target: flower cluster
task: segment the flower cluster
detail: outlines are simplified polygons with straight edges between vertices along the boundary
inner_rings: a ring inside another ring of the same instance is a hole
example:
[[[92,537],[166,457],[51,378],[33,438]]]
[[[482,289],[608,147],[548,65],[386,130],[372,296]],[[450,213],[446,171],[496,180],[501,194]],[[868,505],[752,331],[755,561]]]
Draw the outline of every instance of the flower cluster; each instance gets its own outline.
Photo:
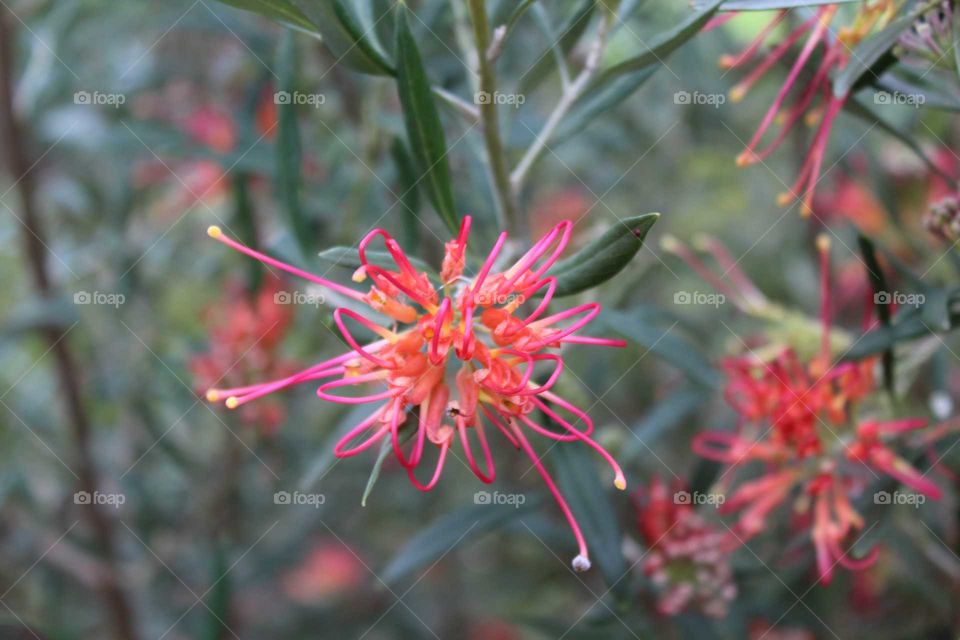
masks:
[[[790,52],[803,41],[790,67],[787,77],[755,133],[737,159],[738,165],[743,166],[761,162],[771,155],[802,120],[808,127],[819,123],[794,184],[778,198],[783,207],[799,198],[803,215],[812,213],[812,198],[820,176],[832,126],[849,95],[834,95],[831,76],[847,65],[853,47],[869,35],[884,27],[896,13],[897,3],[893,0],[868,0],[861,3],[851,24],[841,27],[835,34],[830,31],[840,8],[838,4],[822,4],[769,50],[764,50],[764,45],[777,31],[777,27],[786,20],[791,10],[781,9],[740,54],[723,56],[720,61],[721,68],[730,69],[753,63],[753,68],[730,92],[731,101],[738,102],[774,66],[789,56]],[[760,148],[762,140],[775,122],[780,124],[780,129],[766,147]],[[792,93],[794,99],[787,106]],[[815,55],[820,48],[819,59]]]
[[[956,58],[954,54],[955,40],[954,22],[955,18],[953,0],[943,0],[918,18],[912,27],[902,34],[894,51],[903,60],[921,65],[926,69],[940,66],[952,69],[956,68]]]
[[[797,494],[795,507],[812,524],[810,533],[816,552],[820,581],[828,583],[837,564],[853,569],[869,565],[878,556],[876,547],[864,558],[854,560],[844,548],[865,525],[850,499],[860,495],[869,483],[885,475],[928,497],[940,498],[940,489],[894,450],[904,434],[927,426],[924,419],[880,420],[863,409],[874,390],[875,359],[835,363],[831,338],[829,270],[829,242],[821,235],[817,244],[821,257],[822,287],[820,347],[809,357],[802,357],[790,346],[774,345],[765,357],[751,350],[745,355],[727,359],[722,365],[727,375],[726,400],[739,416],[737,431],[703,431],[693,441],[693,450],[700,456],[730,465],[724,479],[753,462],[764,470],[761,476],[741,483],[720,508],[722,514],[739,514],[735,531],[745,541],[766,529],[768,515]],[[745,281],[746,295],[757,296],[754,286]]]
[[[657,607],[665,615],[676,615],[688,609],[696,609],[711,617],[723,618],[737,593],[729,560],[737,541],[726,531],[719,531],[705,520],[688,500],[677,500],[675,496],[689,496],[677,482],[671,491],[659,477],[655,477],[646,490],[638,491],[635,497],[638,530],[649,550],[643,560],[643,570],[661,591]]]
[[[508,236],[503,231],[474,277],[465,274],[471,217],[465,217],[457,237],[446,243],[438,288],[427,273],[417,270],[395,240],[383,229],[372,230],[358,245],[360,264],[352,279],[358,283],[370,281],[369,290],[361,292],[290,266],[227,238],[218,227],[210,227],[209,236],[269,266],[303,278],[349,300],[355,308],[366,307],[367,316],[347,306],[338,308],[332,316],[350,350],[292,375],[255,385],[209,389],[208,398],[233,409],[292,385],[319,382],[317,396],[328,401],[347,404],[374,404],[377,408],[334,446],[337,457],[356,456],[389,437],[396,457],[415,486],[427,492],[437,484],[450,450],[459,442],[467,465],[481,482],[492,483],[496,473],[486,429],[495,428],[514,446],[523,451],[543,478],[569,522],[580,550],[572,565],[579,571],[589,569],[588,551],[580,527],[528,439],[528,434],[539,434],[553,441],[580,441],[595,449],[613,469],[615,486],[623,490],[627,483],[617,462],[589,436],[595,425],[586,413],[552,391],[565,366],[559,349],[564,345],[625,346],[625,342],[578,335],[600,312],[600,304],[586,303],[552,314],[548,312],[558,280],[546,274],[566,248],[573,223],[567,220],[556,225],[509,267],[497,268]],[[382,240],[393,268],[369,260],[370,245]],[[437,458],[425,481],[415,475],[432,450]],[[359,326],[379,338],[362,346],[349,325]],[[389,327],[376,323],[369,311],[390,319]],[[374,387],[367,395],[349,395],[351,389]]]
[[[227,287],[227,297],[204,313],[209,329],[209,349],[191,358],[190,367],[197,387],[203,391],[215,385],[228,385],[237,386],[250,383],[262,377],[280,377],[296,371],[295,364],[280,357],[277,352],[280,343],[286,334],[292,319],[292,307],[276,304],[281,284],[278,278],[271,277],[266,279],[256,294],[252,294],[241,284],[233,283]],[[241,412],[242,421],[267,433],[273,433],[284,420],[286,415],[283,405],[278,402],[265,402],[244,407]]]

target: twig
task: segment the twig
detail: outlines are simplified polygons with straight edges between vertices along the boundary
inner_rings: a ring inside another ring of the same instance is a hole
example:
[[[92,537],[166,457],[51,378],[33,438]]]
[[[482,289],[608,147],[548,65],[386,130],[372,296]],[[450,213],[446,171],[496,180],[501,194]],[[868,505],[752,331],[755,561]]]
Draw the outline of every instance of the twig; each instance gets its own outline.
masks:
[[[565,87],[555,108],[529,148],[510,176],[510,188],[515,197],[519,194],[531,168],[543,153],[557,128],[575,102],[580,98],[597,71],[606,46],[608,31],[613,17],[611,12],[604,11],[595,36],[591,45],[583,68],[574,80]]]
[[[14,109],[14,33],[9,6],[0,7],[0,123],[5,139],[3,144],[7,165],[17,183],[22,209],[22,237],[27,261],[40,297],[51,298],[54,292],[45,257],[46,234],[36,208],[36,186],[30,171],[32,167],[26,152],[27,133],[17,119]],[[92,495],[100,485],[94,462],[90,440],[90,424],[83,405],[75,363],[61,329],[49,327],[42,330],[45,339],[50,343],[58,378],[77,450],[80,489]],[[121,586],[115,531],[112,520],[104,511],[104,507],[92,502],[81,509],[93,532],[109,573],[101,589],[105,606],[112,618],[115,637],[125,640],[137,638],[132,609]]]
[[[515,233],[519,231],[513,190],[511,190],[507,163],[500,135],[498,108],[495,98],[496,88],[496,73],[494,63],[488,55],[491,44],[491,37],[485,0],[469,0],[469,7],[473,26],[476,49],[476,61],[479,74],[478,95],[482,98],[479,102],[480,121],[485,143],[491,181],[501,219],[501,225],[510,231]]]

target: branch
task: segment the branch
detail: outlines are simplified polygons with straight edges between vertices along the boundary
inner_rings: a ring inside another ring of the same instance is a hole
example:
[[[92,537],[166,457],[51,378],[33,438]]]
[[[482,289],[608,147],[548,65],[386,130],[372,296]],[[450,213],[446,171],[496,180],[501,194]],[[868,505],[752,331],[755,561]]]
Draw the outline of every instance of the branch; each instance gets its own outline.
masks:
[[[510,185],[513,196],[518,195],[522,189],[529,171],[545,150],[557,128],[572,106],[582,95],[598,70],[607,42],[608,33],[613,18],[612,13],[604,10],[594,40],[591,44],[584,66],[575,79],[565,87],[556,106],[540,132],[510,176]]]
[[[513,192],[510,187],[510,181],[506,159],[500,133],[498,114],[498,106],[494,97],[496,90],[496,72],[494,62],[500,43],[491,48],[491,38],[485,0],[469,0],[469,8],[473,25],[477,56],[477,64],[479,75],[478,91],[480,95],[486,95],[487,99],[479,101],[480,122],[484,137],[492,185],[501,219],[501,225],[511,232],[517,232],[517,215]]]
[[[40,297],[51,298],[54,289],[47,266],[45,253],[46,235],[36,207],[36,185],[30,172],[32,165],[26,153],[27,131],[18,121],[14,109],[14,30],[11,25],[13,16],[8,6],[0,7],[0,126],[4,135],[3,151],[7,165],[15,179],[22,210],[22,239],[27,262]],[[90,442],[90,424],[84,408],[75,363],[62,329],[49,327],[41,330],[53,354],[58,378],[77,451],[80,489],[92,495],[100,485]],[[104,557],[109,573],[100,590],[107,610],[112,616],[115,637],[121,640],[132,640],[137,637],[132,609],[123,590],[119,567],[115,532],[112,519],[104,511],[105,507],[91,502],[82,508]]]

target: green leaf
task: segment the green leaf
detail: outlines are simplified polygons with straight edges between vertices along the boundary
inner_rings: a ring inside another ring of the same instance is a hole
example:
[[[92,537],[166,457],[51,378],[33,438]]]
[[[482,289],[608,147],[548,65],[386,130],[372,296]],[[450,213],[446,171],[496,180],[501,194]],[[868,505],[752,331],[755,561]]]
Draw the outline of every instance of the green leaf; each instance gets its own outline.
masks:
[[[416,571],[440,560],[465,540],[478,537],[504,526],[538,508],[542,500],[541,496],[535,495],[519,506],[508,504],[476,504],[461,508],[447,513],[409,539],[380,575],[387,584],[394,584]]]
[[[706,6],[690,15],[681,23],[669,31],[655,37],[646,51],[612,66],[599,75],[598,79],[593,83],[594,87],[601,86],[624,74],[641,69],[650,65],[660,65],[664,58],[696,35],[718,10],[722,0],[712,0]]]
[[[416,252],[419,244],[419,223],[417,216],[420,209],[420,200],[417,182],[417,177],[413,161],[402,140],[397,136],[391,146],[391,156],[397,171],[397,180],[399,191],[399,204],[402,208],[403,226],[403,234],[400,240],[406,250]]]
[[[864,75],[869,71],[874,78],[879,78],[882,72],[874,67],[886,67],[891,61],[884,61],[884,57],[897,42],[903,32],[909,29],[926,8],[926,4],[922,3],[919,7],[915,6],[911,11],[890,23],[887,27],[863,40],[850,53],[849,62],[834,79],[833,86],[833,92],[836,97],[842,97],[848,95],[852,89],[858,86]],[[873,82],[869,77],[868,82]]]
[[[379,478],[383,463],[393,449],[393,445],[392,438],[388,437],[384,437],[381,444],[378,454],[364,490],[361,501],[361,506],[366,507],[367,501],[376,483]]]
[[[520,94],[528,94],[533,92],[555,67],[558,56],[565,58],[580,39],[590,22],[596,4],[595,0],[581,0],[574,10],[554,32],[547,34],[550,45],[546,50],[539,53],[532,59],[537,61],[522,74],[517,91]],[[536,5],[535,10],[542,9],[543,5]],[[544,29],[549,29],[551,25],[546,25]]]
[[[433,206],[453,234],[459,229],[459,219],[456,213],[449,167],[446,157],[446,140],[432,92],[415,39],[410,29],[407,15],[408,9],[402,1],[397,8],[396,24],[395,56],[397,64],[397,86],[403,112],[409,146],[418,165],[422,181]]]
[[[337,63],[342,61],[355,70],[368,74],[394,76],[396,71],[379,41],[376,32],[376,25],[368,12],[360,12],[353,5],[355,1],[345,0],[293,0],[296,6],[316,25],[321,29],[325,45],[337,59]]]
[[[706,387],[715,389],[720,387],[721,376],[709,361],[701,355],[695,346],[672,332],[651,323],[645,322],[631,314],[615,310],[606,310],[597,318],[610,329],[641,345],[687,374],[690,379]]]
[[[567,141],[586,127],[602,114],[618,105],[636,91],[659,69],[659,65],[650,65],[636,71],[625,74],[589,91],[576,102],[559,127],[554,135],[552,146],[555,148]]]
[[[889,291],[886,278],[877,256],[874,243],[862,233],[858,233],[858,243],[866,268],[868,279],[871,284],[872,290],[875,297],[881,293]],[[889,348],[884,352],[882,360],[885,388],[892,393],[894,388],[895,356],[893,349]],[[875,306],[881,326],[889,326],[891,322],[890,305],[880,304]]]
[[[567,296],[592,288],[611,278],[622,270],[632,259],[640,249],[649,230],[659,218],[660,214],[651,213],[625,219],[615,224],[601,235],[571,257],[556,264],[549,273],[557,278],[556,296]]]
[[[923,294],[927,297],[923,305],[916,307],[900,307],[891,325],[879,327],[859,338],[845,355],[844,360],[855,361],[893,348],[899,343],[953,330],[960,327],[960,290],[945,291],[937,292],[928,290]]]
[[[818,6],[829,4],[841,4],[857,2],[861,2],[863,0],[728,0],[720,6],[720,11],[767,11],[776,9]]]
[[[932,172],[936,173],[949,183],[953,183],[954,179],[928,157],[925,151],[911,135],[901,130],[868,107],[855,95],[844,102],[843,109],[853,115],[889,134],[901,142],[917,155]]]
[[[301,203],[301,176],[302,154],[299,127],[297,116],[297,107],[291,99],[277,103],[278,132],[276,152],[277,174],[276,186],[280,192],[277,196],[285,211],[292,233],[304,255],[308,255],[311,249],[312,242],[309,223],[305,217]],[[297,59],[294,36],[290,31],[282,36],[278,54],[278,91],[291,94],[295,91]]]
[[[41,330],[56,329],[66,329],[80,320],[76,299],[82,301],[84,291],[76,291],[73,299],[67,296],[54,298],[43,298],[27,302],[9,311],[0,327],[0,340],[20,338],[24,333]]]
[[[580,526],[590,551],[591,557],[602,574],[607,585],[617,584],[627,571],[622,552],[622,537],[617,517],[606,488],[610,484],[599,476],[590,449],[581,443],[568,443],[560,442],[550,450],[558,486]]]
[[[361,265],[357,249],[353,247],[337,246],[328,249],[318,254],[319,258],[335,266],[344,268],[352,271],[358,269]],[[388,252],[367,250],[366,255],[368,262],[381,267],[394,269],[396,266],[392,256]],[[418,258],[407,256],[414,268],[430,275],[436,275],[432,268],[426,263]]]
[[[268,18],[315,34],[319,33],[316,25],[290,0],[219,0],[225,4],[247,11],[255,13]]]

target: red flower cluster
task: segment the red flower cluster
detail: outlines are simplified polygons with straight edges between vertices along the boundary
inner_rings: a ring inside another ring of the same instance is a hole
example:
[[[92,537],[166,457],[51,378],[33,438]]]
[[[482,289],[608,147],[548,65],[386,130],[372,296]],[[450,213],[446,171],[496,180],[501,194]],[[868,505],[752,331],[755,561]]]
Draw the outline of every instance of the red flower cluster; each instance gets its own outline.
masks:
[[[738,541],[726,531],[720,531],[708,523],[695,509],[688,493],[678,481],[671,490],[659,477],[655,477],[645,491],[638,491],[635,497],[638,531],[649,549],[643,561],[643,570],[661,591],[657,607],[664,615],[675,615],[692,608],[712,617],[725,617],[729,603],[736,597],[737,590],[733,580],[729,557]]]

